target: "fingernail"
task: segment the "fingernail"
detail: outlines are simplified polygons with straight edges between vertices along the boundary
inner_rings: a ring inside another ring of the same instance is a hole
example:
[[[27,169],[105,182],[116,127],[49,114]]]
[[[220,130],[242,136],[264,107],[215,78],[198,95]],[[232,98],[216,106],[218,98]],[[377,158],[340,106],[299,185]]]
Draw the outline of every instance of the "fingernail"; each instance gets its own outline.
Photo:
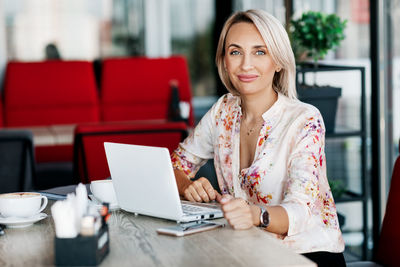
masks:
[[[227,198],[223,197],[221,200],[222,205],[223,204],[228,202],[230,200]]]

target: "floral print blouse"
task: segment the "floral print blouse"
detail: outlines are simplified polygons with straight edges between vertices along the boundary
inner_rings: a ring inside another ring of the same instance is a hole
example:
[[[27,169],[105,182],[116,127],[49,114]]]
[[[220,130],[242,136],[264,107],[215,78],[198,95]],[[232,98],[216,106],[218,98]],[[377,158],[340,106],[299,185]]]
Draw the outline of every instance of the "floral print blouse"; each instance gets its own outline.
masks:
[[[286,210],[289,220],[289,228],[287,234],[283,236],[267,232],[298,253],[305,253],[318,251],[339,252],[344,251],[344,243],[339,226],[335,205],[326,175],[325,149],[325,128],[319,111],[314,107],[296,100],[292,100],[281,94],[271,108],[263,114],[264,121],[259,134],[254,159],[250,167],[240,170],[240,130],[242,114],[240,97],[230,94],[226,94],[219,99],[200,121],[192,133],[179,146],[172,155],[172,160],[174,168],[182,170],[191,178],[207,160],[213,158],[220,189],[223,194],[230,194],[236,197],[240,197],[258,206],[279,205]]]

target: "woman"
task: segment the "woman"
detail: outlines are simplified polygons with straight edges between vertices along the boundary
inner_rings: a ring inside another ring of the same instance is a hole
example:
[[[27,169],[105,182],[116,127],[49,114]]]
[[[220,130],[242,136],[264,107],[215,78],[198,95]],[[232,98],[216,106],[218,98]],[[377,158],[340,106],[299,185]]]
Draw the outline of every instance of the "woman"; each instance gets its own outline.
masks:
[[[301,102],[296,99],[295,79],[295,61],[287,34],[280,22],[266,12],[257,9],[233,14],[226,22],[221,33],[216,54],[216,62],[221,79],[230,93],[221,97],[202,119],[193,132],[176,150],[172,156],[179,193],[190,201],[207,202],[215,199],[221,203],[225,218],[234,229],[247,229],[253,226],[260,226],[294,250],[321,264],[328,263],[337,266],[345,265],[343,256],[344,244],[339,227],[335,205],[327,180],[324,146],[325,130],[320,112],[313,106]],[[191,181],[198,169],[210,158],[214,158],[218,181],[222,196],[215,191],[207,179],[203,177],[196,181]]]

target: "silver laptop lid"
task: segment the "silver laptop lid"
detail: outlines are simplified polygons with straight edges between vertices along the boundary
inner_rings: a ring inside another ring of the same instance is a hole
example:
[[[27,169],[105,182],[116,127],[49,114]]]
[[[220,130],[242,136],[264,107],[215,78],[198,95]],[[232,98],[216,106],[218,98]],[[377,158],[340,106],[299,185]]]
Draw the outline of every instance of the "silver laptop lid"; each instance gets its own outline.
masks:
[[[111,176],[119,205],[122,209],[130,212],[179,221],[183,216],[179,195],[168,149],[166,148],[143,146],[104,142],[104,145]]]

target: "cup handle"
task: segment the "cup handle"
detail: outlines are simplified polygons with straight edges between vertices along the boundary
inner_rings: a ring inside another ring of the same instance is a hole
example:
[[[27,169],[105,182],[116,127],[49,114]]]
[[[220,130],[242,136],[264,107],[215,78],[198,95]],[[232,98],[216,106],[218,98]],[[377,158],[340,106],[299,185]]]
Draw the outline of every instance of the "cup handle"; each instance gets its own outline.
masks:
[[[48,201],[47,197],[42,195],[41,198],[43,199],[43,203],[40,208],[38,212],[39,213],[45,209],[48,203]]]

